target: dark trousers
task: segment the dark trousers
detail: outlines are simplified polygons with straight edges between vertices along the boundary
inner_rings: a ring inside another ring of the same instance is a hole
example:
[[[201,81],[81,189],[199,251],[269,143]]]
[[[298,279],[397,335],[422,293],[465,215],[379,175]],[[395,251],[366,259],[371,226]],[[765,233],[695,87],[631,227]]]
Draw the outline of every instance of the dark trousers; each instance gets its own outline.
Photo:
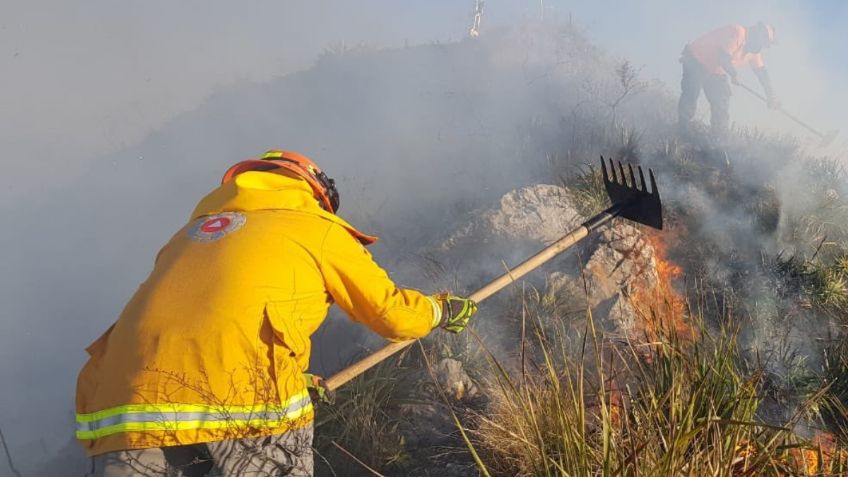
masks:
[[[687,128],[694,116],[696,111],[698,99],[702,88],[710,105],[710,111],[711,115],[710,122],[711,129],[714,134],[724,134],[729,128],[729,111],[731,92],[730,84],[727,75],[709,73],[692,57],[685,55],[681,60],[683,67],[683,74],[681,82],[681,94],[678,106],[678,123],[681,128]]]

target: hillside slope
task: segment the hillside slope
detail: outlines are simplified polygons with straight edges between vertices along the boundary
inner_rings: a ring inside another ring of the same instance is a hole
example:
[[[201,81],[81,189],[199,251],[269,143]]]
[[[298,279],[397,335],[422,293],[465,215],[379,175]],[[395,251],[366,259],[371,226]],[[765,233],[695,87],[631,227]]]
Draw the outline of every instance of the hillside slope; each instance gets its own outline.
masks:
[[[3,211],[18,227],[0,238],[0,245],[10,249],[27,240],[38,253],[8,257],[10,268],[22,271],[15,279],[34,284],[25,296],[8,296],[11,286],[0,286],[3,312],[62,356],[74,356],[60,363],[42,361],[39,351],[4,342],[3,352],[32,365],[2,371],[3,382],[17,382],[31,392],[10,398],[1,410],[14,434],[22,435],[34,416],[21,409],[54,409],[42,414],[41,433],[64,442],[75,374],[83,359],[82,348],[113,321],[123,303],[146,274],[159,246],[183,223],[198,197],[215,185],[228,164],[272,147],[291,148],[310,155],[338,180],[342,198],[340,214],[367,231],[384,237],[373,251],[402,284],[430,290],[445,286],[468,291],[505,263],[515,263],[532,244],[512,249],[509,242],[481,250],[459,269],[425,267],[448,259],[438,255],[437,245],[465,228],[509,191],[533,184],[566,184],[585,216],[602,205],[589,165],[602,153],[656,168],[671,232],[661,238],[669,259],[685,272],[672,283],[682,297],[713,296],[704,307],[705,328],[714,331],[728,320],[740,324],[740,356],[779,356],[767,364],[771,388],[783,400],[767,409],[770,418],[780,419],[807,396],[794,379],[801,374],[807,384],[820,376],[822,351],[848,308],[844,268],[848,190],[843,172],[831,158],[812,158],[791,138],[770,137],[742,129],[720,143],[698,134],[680,138],[673,129],[675,102],[662,85],[643,79],[638,69],[595,48],[573,27],[532,26],[495,32],[477,40],[386,50],[363,48],[326,53],[311,69],[263,84],[244,84],[220,92],[195,111],[179,117],[138,144],[106,158],[66,191],[31,205],[30,213]],[[315,338],[314,370],[328,375],[361,349],[338,346],[342,341],[376,345],[373,335],[335,315]],[[377,451],[363,457],[388,472],[432,465],[426,456],[412,453],[408,461],[394,461]],[[447,356],[437,349],[474,348],[473,342],[435,342],[434,357]],[[470,460],[454,434],[450,443],[461,457],[441,464],[467,466]],[[496,310],[482,310],[479,325],[483,334]],[[13,451],[31,461],[36,459],[19,440]],[[470,376],[485,381],[485,372],[468,361]],[[469,404],[468,412],[487,409],[485,399]],[[559,264],[569,274],[580,273],[572,261]],[[407,456],[404,442],[388,449]],[[531,284],[541,287],[549,269]],[[422,362],[413,360],[409,366],[420,373]],[[43,300],[43,289],[51,289],[51,300]]]

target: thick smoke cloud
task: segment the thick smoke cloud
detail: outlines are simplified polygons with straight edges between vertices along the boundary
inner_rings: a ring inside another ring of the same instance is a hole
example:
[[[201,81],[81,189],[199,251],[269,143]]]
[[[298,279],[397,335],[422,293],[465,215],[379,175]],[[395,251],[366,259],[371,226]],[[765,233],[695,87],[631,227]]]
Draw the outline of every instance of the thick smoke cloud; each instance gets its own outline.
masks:
[[[406,11],[377,1],[356,9],[347,5],[284,8],[270,2],[259,6],[253,22],[240,18],[230,6],[208,9],[155,3],[129,12],[106,4],[87,10],[61,5],[45,10],[26,5],[10,5],[9,42],[20,46],[6,59],[10,75],[4,76],[8,123],[19,125],[7,134],[7,170],[2,179],[2,270],[0,277],[0,325],[3,392],[0,420],[16,454],[31,453],[40,438],[51,452],[70,437],[75,376],[85,357],[83,347],[114,320],[127,298],[148,272],[157,250],[186,218],[195,201],[218,181],[221,172],[231,163],[277,145],[309,152],[337,176],[345,194],[345,210],[368,210],[375,224],[402,209],[407,224],[417,223],[413,195],[425,190],[438,195],[449,186],[433,181],[434,164],[478,154],[493,158],[489,178],[499,176],[497,161],[522,156],[514,144],[498,141],[498,135],[514,126],[507,113],[521,106],[523,93],[475,113],[476,121],[461,117],[450,89],[469,78],[473,64],[435,73],[403,60],[405,49],[397,50],[397,67],[374,76],[355,49],[362,43],[401,48],[407,38],[412,45],[462,37],[468,12],[443,5]],[[317,65],[338,70],[273,79],[314,64],[325,47],[334,52],[354,48],[339,61]],[[479,175],[457,160],[456,171],[480,187]],[[463,139],[472,134],[492,147],[474,151]],[[416,97],[406,98],[403,82],[412,76],[420,82],[409,89]],[[444,132],[421,134],[421,124],[438,125]],[[488,89],[467,84],[480,95]]]
[[[56,187],[104,153],[121,150],[148,135],[173,116],[192,109],[219,87],[239,82],[260,81],[307,68],[325,48],[345,42],[350,46],[361,42],[391,46],[461,37],[468,12],[444,2],[402,8],[387,0],[371,0],[363,3],[255,1],[248,6],[227,2],[172,2],[159,0],[126,4],[97,0],[78,4],[45,0],[33,2],[13,0],[0,6],[0,117],[6,126],[0,136],[9,165],[6,176],[18,176],[18,181],[3,180],[0,204],[27,192],[21,181],[40,180]]]
[[[309,152],[337,177],[344,193],[342,214],[367,230],[383,234],[386,242],[375,250],[382,262],[395,266],[412,245],[439,237],[457,219],[456,198],[465,201],[461,209],[483,206],[509,188],[537,179],[546,153],[557,150],[562,123],[581,85],[570,83],[570,73],[608,67],[614,60],[600,53],[589,63],[563,63],[550,39],[526,29],[495,45],[467,40],[449,53],[430,44],[463,39],[473,6],[446,1],[399,7],[393,2],[252,2],[250,7],[196,1],[119,4],[99,1],[76,5],[59,2],[11,2],[0,6],[0,117],[8,126],[0,134],[6,157],[0,186],[0,304],[0,423],[19,453],[30,451],[39,438],[50,453],[70,437],[74,379],[85,357],[82,348],[111,322],[152,265],[156,251],[185,220],[195,201],[212,187],[227,164],[275,145]],[[698,7],[667,1],[576,4],[549,1],[523,3],[489,0],[484,13],[484,36],[495,25],[514,25],[526,21],[573,22],[613,55],[643,66],[642,77],[662,79],[676,95],[679,69],[676,59],[684,43],[704,31],[729,22],[753,23],[762,19],[777,24],[782,44],[767,53],[775,84],[789,108],[816,123],[838,128],[846,95],[838,83],[846,78],[845,62],[822,52],[839,50],[840,32],[848,23],[844,6],[784,1],[778,9],[763,2],[705,2]],[[791,125],[738,93],[733,105],[743,123],[795,131]],[[357,48],[360,43],[395,48],[376,55],[372,48]],[[346,53],[318,59],[324,49]]]

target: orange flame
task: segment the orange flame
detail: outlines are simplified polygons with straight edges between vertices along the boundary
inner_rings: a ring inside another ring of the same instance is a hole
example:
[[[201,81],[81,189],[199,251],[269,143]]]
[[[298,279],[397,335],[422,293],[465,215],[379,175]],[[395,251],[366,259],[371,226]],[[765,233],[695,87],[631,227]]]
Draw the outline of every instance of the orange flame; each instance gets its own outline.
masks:
[[[816,431],[809,447],[800,447],[790,448],[786,454],[775,459],[780,465],[791,469],[787,472],[780,471],[776,475],[781,477],[793,475],[826,476],[835,475],[844,475],[844,473],[834,474],[830,472],[830,467],[834,460],[843,461],[846,457],[845,450],[837,447],[834,435],[828,432]],[[757,456],[757,448],[746,440],[737,446],[734,459],[734,470],[733,475],[750,475],[746,468],[746,462]]]
[[[653,230],[643,235],[648,243],[653,247],[654,251],[657,271],[660,279],[660,285],[668,287],[672,281],[683,276],[683,269],[678,265],[672,262],[668,257],[668,247],[661,234]]]
[[[646,280],[640,281],[631,294],[631,300],[639,316],[643,318],[643,331],[652,339],[656,339],[658,330],[673,331],[680,337],[690,336],[691,330],[684,319],[686,313],[685,300],[674,288],[674,283],[684,275],[683,269],[668,257],[669,244],[679,242],[680,232],[672,230],[661,232],[650,230],[645,232],[643,236],[645,241],[651,246],[657,275],[655,283],[650,283]]]

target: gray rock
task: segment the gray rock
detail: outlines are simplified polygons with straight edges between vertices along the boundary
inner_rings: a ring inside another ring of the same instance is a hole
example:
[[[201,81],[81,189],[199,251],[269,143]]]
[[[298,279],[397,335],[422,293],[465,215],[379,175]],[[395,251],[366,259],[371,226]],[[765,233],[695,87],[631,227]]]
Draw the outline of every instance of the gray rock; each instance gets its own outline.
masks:
[[[403,416],[399,429],[405,438],[408,448],[415,449],[445,445],[450,442],[450,435],[456,430],[455,425],[451,418],[449,409],[442,403],[440,398],[432,396],[427,400],[421,400],[417,402],[404,403],[399,406],[399,415]]]
[[[620,221],[612,227],[605,228],[600,234],[598,244],[583,270],[586,279],[590,305],[594,306],[623,292],[627,294],[636,286],[648,289],[655,287],[658,281],[654,249],[643,237],[641,231],[629,224]]]
[[[478,244],[480,239],[498,237],[513,240],[528,240],[551,243],[581,223],[583,219],[572,204],[567,189],[559,186],[539,184],[518,189],[505,194],[500,201],[499,207],[485,212],[481,216],[466,227],[443,242],[441,248],[445,250],[454,249],[471,237]]]
[[[444,358],[435,365],[434,373],[438,384],[447,395],[453,399],[460,400],[468,398],[473,398],[479,395],[479,389],[464,370],[461,362],[455,359],[449,358]]]
[[[436,275],[447,276],[445,270],[460,270],[454,277],[458,283],[482,284],[503,272],[506,264],[514,265],[575,228],[585,220],[573,205],[571,195],[566,188],[552,185],[534,185],[512,191],[504,195],[495,208],[481,213],[465,227],[440,244],[434,254],[445,268]],[[634,290],[652,290],[658,283],[654,248],[645,238],[640,229],[623,220],[617,220],[601,229],[597,235],[581,244],[582,250],[588,254],[588,260],[577,260],[575,253],[567,254],[546,266],[548,270],[559,267],[541,281],[538,273],[526,276],[533,285],[557,294],[567,293],[569,297],[580,297],[581,303],[572,303],[573,307],[587,306],[592,309],[596,320],[607,323],[606,330],[632,338],[639,320],[629,297]],[[470,390],[463,387],[461,378],[451,377],[446,387],[454,396],[461,396]]]
[[[638,316],[636,310],[629,299],[621,293],[617,293],[611,298],[603,303],[599,304],[598,308],[604,308],[605,313],[597,313],[606,317],[607,328],[612,333],[624,337],[632,337],[633,331],[636,330]]]

